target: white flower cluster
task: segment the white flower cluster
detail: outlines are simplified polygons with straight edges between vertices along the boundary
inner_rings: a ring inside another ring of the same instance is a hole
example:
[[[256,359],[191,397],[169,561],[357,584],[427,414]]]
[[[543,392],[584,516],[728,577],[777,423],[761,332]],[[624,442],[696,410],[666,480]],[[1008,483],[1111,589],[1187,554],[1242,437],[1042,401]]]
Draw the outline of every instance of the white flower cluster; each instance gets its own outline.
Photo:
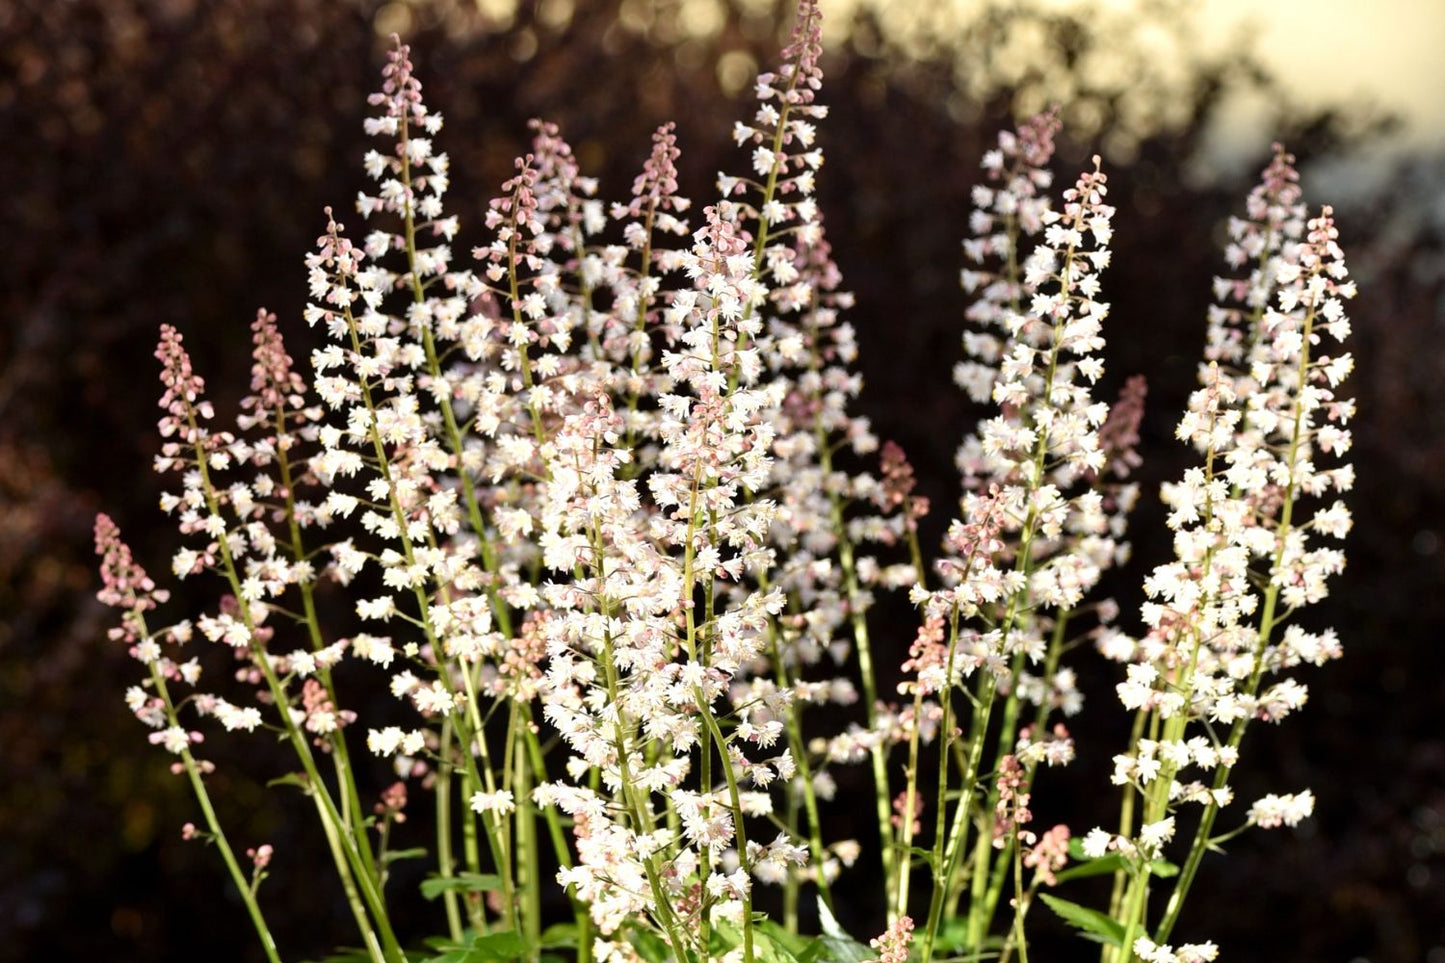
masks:
[[[1143,619],[1149,631],[1137,643],[1112,638],[1105,653],[1130,663],[1117,690],[1121,703],[1162,738],[1136,739],[1130,751],[1115,757],[1114,783],[1145,798],[1139,835],[1112,837],[1098,829],[1088,835],[1085,851],[1099,855],[1103,841],[1120,851],[1159,852],[1149,833],[1185,802],[1205,807],[1179,885],[1171,897],[1163,935],[1167,935],[1210,836],[1216,813],[1234,798],[1228,782],[1247,723],[1280,720],[1306,703],[1307,687],[1283,673],[1303,663],[1318,665],[1340,654],[1339,640],[1329,629],[1315,634],[1285,622],[1297,609],[1321,600],[1345,559],[1335,544],[1349,530],[1350,514],[1340,500],[1321,506],[1320,499],[1352,488],[1353,468],[1336,460],[1349,450],[1353,402],[1336,393],[1352,366],[1350,356],[1325,351],[1350,332],[1342,303],[1354,295],[1329,208],[1307,219],[1290,156],[1279,148],[1248,203],[1247,217],[1231,221],[1227,261],[1244,276],[1216,281],[1205,367],[1176,433],[1200,453],[1203,463],[1161,489],[1177,558],[1156,568],[1146,580]],[[1248,823],[1264,827],[1296,824],[1313,812],[1313,797],[1308,790],[1291,796],[1267,796],[1251,806]],[[1213,947],[1172,949],[1141,940],[1134,951],[1145,960],[1212,959]],[[1183,776],[1189,766],[1214,773],[1208,783]]]

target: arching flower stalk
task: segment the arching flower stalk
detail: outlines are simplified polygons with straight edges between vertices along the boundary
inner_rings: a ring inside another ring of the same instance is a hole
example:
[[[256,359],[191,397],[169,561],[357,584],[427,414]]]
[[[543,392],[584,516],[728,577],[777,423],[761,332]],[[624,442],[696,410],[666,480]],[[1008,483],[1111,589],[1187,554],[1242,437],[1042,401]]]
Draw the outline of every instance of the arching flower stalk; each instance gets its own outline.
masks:
[[[143,724],[152,729],[150,742],[162,746],[179,758],[172,770],[185,773],[205,819],[205,837],[216,846],[239,893],[268,961],[279,963],[280,954],[256,897],[256,889],[245,873],[220,822],[204,780],[215,766],[194,756],[191,748],[204,740],[202,734],[185,728],[167,682],[195,683],[200,671],[195,659],[182,663],[164,653],[163,643],[178,647],[188,639],[188,626],[178,626],[155,636],[149,631],[144,614],[168,600],[169,592],[159,589],[133,557],[111,517],[98,513],[94,527],[96,552],[101,558],[102,589],[97,595],[102,603],[122,610],[120,626],[110,631],[111,639],[128,644],[131,656],[147,667],[148,677],[141,685],[128,688],[125,698],[129,708]],[[187,839],[201,834],[189,823]]]
[[[1002,700],[993,772],[1006,756],[1019,755],[1025,768],[1024,786],[1031,787],[1038,763],[1061,764],[1072,758],[1072,744],[1061,725],[1050,723],[1053,713],[1077,714],[1082,701],[1072,668],[1060,665],[1063,653],[1083,641],[1069,628],[1102,571],[1128,555],[1122,536],[1135,491],[1129,483],[1105,481],[1134,456],[1129,449],[1103,447],[1102,435],[1129,429],[1100,427],[1087,458],[1038,458],[1033,433],[1060,418],[1089,425],[1101,408],[1087,392],[1061,404],[1048,396],[1047,377],[1068,385],[1077,376],[1092,382],[1103,373],[1099,358],[1062,359],[1062,369],[1021,379],[1008,370],[1037,352],[1048,351],[1056,333],[1048,326],[1019,323],[1037,302],[1047,275],[1031,267],[1030,244],[1057,218],[1046,190],[1053,183],[1048,167],[1060,122],[1052,110],[1029,119],[1015,132],[1001,132],[998,148],[984,155],[985,182],[974,189],[975,208],[964,250],[970,265],[961,273],[965,291],[975,296],[965,315],[970,324],[964,335],[965,361],[955,368],[955,379],[976,402],[995,401],[1000,410],[962,443],[957,456],[965,491],[1041,487],[1072,494],[1056,534],[1033,533],[1025,542],[1022,515],[1005,523],[1005,551],[1029,577],[1029,588],[1010,629],[1020,642],[998,693]],[[1011,836],[999,850],[982,830],[973,844],[967,933],[974,952],[981,952],[1016,857]],[[1117,607],[1106,601],[1087,605],[1100,617],[1100,624],[1083,635],[1097,634],[1111,619]],[[998,806],[997,792],[991,786],[980,804],[979,822],[982,826]],[[1107,251],[1095,252],[1094,268],[1107,265]],[[1000,610],[989,617],[1002,622],[1008,614]]]
[[[792,691],[797,717],[792,720],[797,777],[790,791],[789,809],[803,808],[814,865],[803,871],[815,882],[825,903],[832,903],[829,882],[857,847],[851,841],[824,847],[817,799],[831,797],[834,783],[825,768],[832,763],[870,760],[885,885],[896,886],[890,817],[891,795],[886,766],[888,735],[876,687],[876,667],[866,619],[872,600],[870,580],[891,579],[894,586],[908,582],[909,565],[880,568],[872,557],[858,557],[857,544],[864,540],[901,541],[906,525],[901,516],[879,521],[868,509],[880,487],[871,476],[840,471],[833,460],[841,447],[867,457],[878,445],[866,421],[848,412],[862,382],[849,368],[857,353],[853,330],[838,315],[851,304],[827,241],[813,191],[823,159],[814,122],[826,116],[826,108],[816,102],[821,85],[821,15],[814,0],[802,0],[781,68],[758,77],[759,108],[751,123],[735,125],[734,140],[752,150],[753,177],[719,177],[722,195],[742,199],[726,210],[751,242],[753,276],[769,288],[767,299],[748,311],[766,312],[767,325],[755,338],[760,360],[773,383],[783,386],[784,403],[769,416],[778,429],[770,491],[781,500],[781,513],[771,537],[785,565],[768,573],[762,585],[786,592],[791,614],[770,628],[774,650],[769,672],[734,693],[736,702],[779,688]],[[838,666],[856,652],[866,723],[826,741],[824,753],[805,754],[801,730],[802,706],[824,702],[850,703],[857,698],[855,684],[843,674],[818,679],[823,655]],[[785,880],[785,922],[795,923],[798,878]]]
[[[940,692],[943,737],[931,862],[933,889],[923,937],[923,960],[931,958],[944,905],[958,890],[975,799],[989,797],[980,765],[995,703],[1001,695],[1008,709],[1016,664],[1043,657],[1048,648],[1037,632],[1037,614],[1043,609],[1066,610],[1076,606],[1099,573],[1091,558],[1049,552],[1068,531],[1098,532],[1105,527],[1099,495],[1082,482],[1105,465],[1097,434],[1108,414],[1108,404],[1094,400],[1090,386],[1102,372],[1102,324],[1109,305],[1099,300],[1099,274],[1108,263],[1114,209],[1104,202],[1108,187],[1096,161],[1095,171],[1084,173],[1064,195],[1064,210],[1044,213],[1045,239],[1029,254],[1022,281],[1034,290],[1025,312],[1006,319],[1012,339],[1001,361],[993,398],[1004,412],[982,425],[982,451],[1015,466],[989,490],[987,505],[1001,514],[1002,560],[1013,562],[999,586],[988,582],[986,595],[967,580],[970,570],[946,559],[940,566],[948,596],[915,591],[927,614],[943,615],[951,625],[948,653]],[[973,711],[952,820],[946,818],[951,770],[950,745],[954,737],[952,688],[974,675]],[[1027,412],[1027,422],[1009,417],[1012,410]],[[981,631],[959,623],[976,619],[982,623]]]
[[[655,399],[670,387],[665,373],[654,369],[654,339],[675,344],[677,331],[665,329],[662,307],[671,295],[662,288],[668,276],[680,270],[683,250],[667,246],[669,239],[690,237],[688,222],[680,216],[691,208],[691,201],[678,193],[676,161],[680,155],[672,122],[659,127],[653,134],[651,153],[633,183],[630,203],[612,205],[612,218],[621,224],[624,244],[606,247],[601,254],[603,276],[612,296],[611,310],[603,320],[601,335],[604,354],[619,366],[620,397],[625,398],[627,447],[635,452],[629,470],[636,477],[656,459]],[[630,263],[635,253],[636,265]]]
[[[298,756],[304,775],[300,783],[313,801],[366,949],[375,960],[401,958],[390,926],[375,855],[359,811],[359,799],[341,731],[355,716],[335,707],[329,669],[344,656],[345,640],[324,643],[312,609],[297,619],[307,625],[307,644],[284,654],[273,649],[279,600],[295,585],[306,603],[316,575],[300,542],[300,528],[325,521],[325,513],[295,498],[292,455],[295,444],[313,439],[316,410],[305,405],[304,384],[295,376],[271,315],[261,311],[254,325],[253,395],[244,400],[239,435],[209,428],[214,412],[177,331],[164,325],[156,355],[162,367],[164,417],[158,426],[165,441],[156,470],[182,472],[182,491],[162,496],[162,508],[176,515],[182,534],[202,537],[202,542],[176,551],[171,568],[180,579],[212,569],[228,588],[216,612],[177,624],[163,633],[179,643],[197,633],[228,647],[241,666],[236,678],[257,688],[252,705],[237,704],[218,694],[197,692],[178,703],[163,695],[173,712],[188,702],[202,718],[214,718],[226,731],[251,731],[265,724],[280,732]],[[202,670],[195,658],[169,677],[171,684],[196,685]],[[312,747],[333,758],[337,786],[330,787],[320,774]],[[247,466],[257,469],[251,479],[224,480]],[[250,885],[253,892],[265,869],[259,863]],[[272,526],[279,522],[286,527],[279,536]],[[204,774],[208,764],[198,763],[197,773]]]
[[[751,888],[755,866],[797,858],[784,839],[764,848],[746,838],[745,818],[772,812],[768,793],[743,789],[744,778],[757,788],[793,771],[788,753],[757,761],[747,751],[769,750],[780,739],[786,703],[772,702],[763,721],[755,704],[733,707],[725,714],[731,733],[724,732],[719,703],[742,668],[760,658],[768,618],[780,611],[781,595],[764,590],[719,597],[716,581],[737,581],[772,564],[765,540],[776,508],[766,500],[744,501],[743,492],[762,488],[768,474],[772,430],[757,414],[779,405],[776,388],[757,384],[758,369],[741,344],[751,325],[744,313],[765,291],[752,277],[745,244],[715,208],[682,262],[696,287],[676,293],[669,310],[683,331],[679,350],[665,352],[661,361],[677,388],[662,397],[658,470],[647,476],[645,501],[638,482],[621,476],[630,452],[620,444],[623,425],[604,395],[567,420],[554,443],[559,453],[547,489],[543,529],[544,563],[561,579],[546,592],[558,615],[550,623],[546,714],[578,758],[573,773],[600,770],[601,787],[551,783],[539,792],[575,819],[580,865],[562,875],[567,887],[588,903],[604,941],[636,917],[651,919],[679,959],[706,952],[714,919],[728,919],[742,930],[744,958],[752,959]],[[698,790],[683,788],[696,749]],[[738,871],[725,873],[719,863],[728,850],[737,858]],[[644,503],[657,506],[640,525],[638,510]]]
[[[1303,663],[1319,665],[1341,653],[1333,631],[1315,633],[1285,623],[1295,611],[1326,596],[1329,578],[1343,569],[1344,555],[1329,543],[1348,533],[1351,515],[1340,500],[1324,506],[1315,500],[1353,487],[1352,466],[1321,467],[1349,450],[1353,402],[1335,394],[1353,366],[1349,354],[1325,354],[1326,339],[1341,341],[1350,333],[1342,302],[1354,295],[1329,207],[1305,222],[1289,157],[1280,149],[1250,201],[1248,219],[1233,222],[1231,252],[1244,252],[1251,269],[1246,279],[1215,285],[1220,302],[1211,342],[1223,362],[1208,366],[1178,433],[1204,455],[1204,464],[1163,489],[1178,560],[1157,568],[1146,583],[1145,636],[1129,655],[1128,681],[1119,686],[1120,701],[1146,718],[1150,739],[1139,738],[1116,761],[1115,783],[1140,800],[1139,830],[1126,818],[1116,836],[1094,830],[1091,850],[1113,848],[1125,855],[1129,872],[1116,888],[1115,914],[1127,927],[1117,959],[1152,958],[1171,933],[1211,835],[1218,812],[1233,799],[1228,778],[1251,720],[1278,722],[1304,704],[1308,690],[1284,672]],[[1202,807],[1199,824],[1161,920],[1151,933],[1145,916],[1151,879],[1148,867],[1173,835],[1177,810],[1191,803]],[[1269,796],[1251,809],[1245,825],[1275,826],[1307,815],[1313,798],[1307,791],[1290,797]],[[1188,780],[1183,772],[1192,765],[1213,777]],[[1228,726],[1227,738],[1214,734],[1214,726]]]

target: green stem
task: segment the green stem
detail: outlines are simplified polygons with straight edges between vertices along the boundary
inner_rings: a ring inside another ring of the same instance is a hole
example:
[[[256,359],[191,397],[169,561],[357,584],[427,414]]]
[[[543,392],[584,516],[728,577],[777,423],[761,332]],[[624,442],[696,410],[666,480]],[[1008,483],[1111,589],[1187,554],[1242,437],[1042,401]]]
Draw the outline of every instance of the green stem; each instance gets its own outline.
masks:
[[[451,816],[452,798],[452,775],[454,770],[451,755],[454,738],[454,728],[451,718],[443,720],[440,736],[434,795],[437,815],[436,833],[439,875],[445,880],[454,879],[454,857],[452,849],[452,820]],[[442,894],[447,917],[449,936],[454,943],[460,944],[463,938],[463,930],[457,893],[449,887]]]
[[[1006,874],[1017,844],[1017,835],[1009,835],[1004,848],[989,866],[993,846],[987,845],[981,834],[975,849],[975,863],[969,912],[969,928],[970,942],[976,953],[981,951],[983,941],[992,925],[1002,893]],[[1063,649],[1071,613],[1065,610],[1057,616],[1045,658],[1042,677],[1047,687],[1057,672]],[[998,771],[1004,755],[1013,751],[1020,703],[1016,683],[1006,707],[994,772]],[[1035,740],[1042,738],[1050,710],[1048,689],[1035,711],[1031,731]],[[1031,792],[1038,764],[1032,762],[1025,765],[1025,780],[1021,792]],[[998,791],[996,785],[990,791],[983,813],[984,819],[993,811],[998,801]]]
[[[181,760],[194,794],[199,804],[211,838],[215,843],[243,902],[268,960],[272,963],[280,963],[281,959],[274,940],[257,901],[254,890],[242,869],[219,821],[204,783],[199,765],[187,747],[180,754]],[[156,662],[148,665],[152,680],[165,707],[168,725],[181,728],[177,711]],[[147,636],[143,620],[137,612],[137,618],[143,634]]]
[[[355,847],[362,855],[368,873],[375,874],[375,870],[350,757],[344,733],[339,729],[331,735],[330,743],[337,784],[342,793],[342,824],[353,839]],[[323,808],[320,813],[341,884],[364,944],[370,950],[377,951],[377,940],[350,866],[341,850],[336,828],[327,819]],[[276,455],[283,493],[284,510],[293,557],[299,561],[307,556],[297,516],[292,466],[287,448],[278,443]],[[325,647],[311,581],[300,581],[299,586],[303,607],[303,619],[313,651],[318,652]],[[332,705],[340,705],[330,667],[318,666],[318,675]],[[277,407],[274,426],[277,439],[287,435],[286,410],[283,403]],[[374,958],[380,959],[379,952],[373,952]]]
[[[291,700],[257,634],[257,626],[243,591],[238,568],[227,538],[219,538],[217,544],[223,571],[237,604],[237,610],[247,631],[254,664],[261,671],[293,749],[301,762],[309,782],[309,789],[322,811],[323,823],[329,822],[336,831],[346,825],[317,768],[306,734],[301,731],[289,710]],[[344,859],[338,865],[338,872],[344,874],[348,863],[357,880],[380,937],[388,963],[404,963],[404,956],[392,930],[367,839],[347,832]],[[207,509],[213,517],[222,517],[219,502],[193,408],[188,405],[186,415],[190,437],[196,439],[194,449]]]

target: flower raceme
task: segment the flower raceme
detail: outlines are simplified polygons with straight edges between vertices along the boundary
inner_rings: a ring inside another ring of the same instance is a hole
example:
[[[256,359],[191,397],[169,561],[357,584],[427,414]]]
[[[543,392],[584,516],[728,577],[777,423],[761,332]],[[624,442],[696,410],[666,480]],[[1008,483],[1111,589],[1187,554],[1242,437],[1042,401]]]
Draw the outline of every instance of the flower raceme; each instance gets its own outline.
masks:
[[[1343,302],[1353,295],[1330,211],[1308,217],[1290,158],[1280,149],[1230,232],[1230,276],[1216,282],[1200,384],[1178,429],[1202,462],[1163,490],[1177,555],[1146,579],[1141,638],[1123,632],[1115,602],[1093,596],[1103,571],[1125,560],[1145,384],[1131,378],[1113,406],[1101,399],[1113,209],[1099,161],[1053,197],[1054,111],[1026,121],[985,156],[964,250],[965,330],[957,383],[989,412],[957,451],[963,497],[932,564],[918,539],[929,506],[900,447],[879,441],[854,409],[861,387],[851,306],[818,205],[821,29],[817,2],[803,0],[780,66],[758,77],[756,112],[733,133],[745,156],[698,211],[678,191],[679,144],[671,124],[660,125],[627,201],[606,204],[556,125],[542,120],[485,215],[468,264],[452,250],[464,227],[446,208],[450,165],[407,47],[397,41],[373,97],[357,235],[330,208],[307,266],[311,299],[303,317],[328,337],[303,376],[264,309],[252,325],[252,391],[224,429],[176,329],[162,328],[161,470],[181,480],[161,501],[182,534],[172,575],[217,579],[219,596],[189,619],[151,626],[168,602],[102,514],[95,523],[105,602],[123,611],[113,635],[147,668],[125,701],[190,782],[206,821],[186,834],[215,841],[270,959],[280,959],[257,894],[264,878],[290,869],[268,843],[232,849],[206,779],[218,762],[196,756],[208,735],[272,731],[297,755],[296,784],[314,809],[366,958],[390,963],[406,956],[391,920],[391,831],[433,805],[430,894],[442,897],[445,952],[539,954],[563,943],[581,959],[787,959],[804,952],[802,900],[815,898],[824,933],[813,955],[868,954],[833,919],[833,886],[864,853],[863,841],[833,838],[824,812],[847,765],[872,789],[885,932],[871,943],[881,959],[1027,950],[1030,907],[1042,901],[1072,921],[1097,918],[1111,959],[1213,959],[1213,944],[1167,944],[1221,811],[1249,722],[1282,720],[1306,700],[1290,669],[1338,656],[1338,639],[1285,621],[1323,596],[1343,564],[1351,403],[1337,395],[1352,361],[1324,344],[1349,335]],[[1034,802],[1054,790],[1040,770],[1070,762],[1083,706],[1075,665],[1094,649],[1124,664],[1118,699],[1138,722],[1113,776],[1127,799],[1119,826],[1083,834],[1031,824]],[[876,620],[875,597],[905,590],[921,614],[896,701],[879,687],[899,634]],[[1088,916],[1054,895],[1069,860],[1105,860],[1117,876],[1109,912]],[[1254,802],[1244,825],[1293,826],[1312,811],[1308,790]],[[1187,845],[1163,918],[1148,919],[1150,879],[1178,845]],[[360,744],[391,771],[377,798],[364,798]],[[211,688],[213,654],[183,651],[199,637],[222,646],[234,681]],[[560,938],[547,898],[554,871],[573,918]],[[357,686],[390,692],[388,711],[357,714]],[[1188,805],[1203,809],[1191,842],[1175,836]],[[342,620],[320,594],[350,599]]]

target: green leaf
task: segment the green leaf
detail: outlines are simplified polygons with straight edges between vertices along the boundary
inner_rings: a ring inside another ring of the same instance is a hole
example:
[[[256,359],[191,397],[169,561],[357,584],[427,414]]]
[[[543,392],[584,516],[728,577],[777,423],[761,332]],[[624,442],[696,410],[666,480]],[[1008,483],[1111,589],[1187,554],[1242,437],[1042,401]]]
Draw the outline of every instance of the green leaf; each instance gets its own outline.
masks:
[[[754,935],[755,951],[757,958],[767,963],[798,963],[796,955],[783,943],[773,938],[767,933],[755,930]]]
[[[1056,873],[1056,879],[1059,884],[1073,879],[1083,878],[1112,873],[1124,868],[1125,864],[1122,857],[1116,853],[1111,853],[1104,856],[1083,861],[1068,867]]]
[[[709,932],[710,937],[708,950],[709,960],[713,957],[722,957],[729,951],[742,945],[742,931],[724,919],[713,922]]]
[[[423,963],[468,963],[472,958],[468,955],[471,951],[467,948],[458,948],[449,950],[438,955],[427,957],[423,960]]]
[[[310,786],[303,774],[292,772],[270,780],[265,784],[267,788],[282,786],[294,786],[309,794],[311,790]]]
[[[343,947],[337,949],[332,953],[316,963],[370,963],[372,958],[368,952],[362,948]]]
[[[808,942],[788,932],[772,920],[761,919],[755,924],[753,935],[755,958],[763,963],[800,963],[794,951],[795,946],[802,947]],[[719,921],[711,928],[712,944],[709,956],[721,957],[727,952],[742,945],[743,935],[737,927],[725,921]]]
[[[574,923],[559,923],[548,927],[540,934],[540,948],[547,949],[574,948],[578,946],[579,933],[578,926]]]
[[[1124,927],[1110,916],[1084,906],[1040,892],[1039,897],[1059,916],[1065,921],[1088,934],[1092,935],[1108,945],[1121,946],[1124,934]]]
[[[827,945],[823,937],[807,937],[789,932],[774,920],[764,919],[756,924],[755,933],[765,934],[779,950],[787,955],[782,958],[790,963],[817,963],[826,959]]]
[[[1061,883],[1071,879],[1083,878],[1110,873],[1123,869],[1127,870],[1129,866],[1119,853],[1111,853],[1092,859],[1084,855],[1081,840],[1076,837],[1069,841],[1069,857],[1078,865],[1070,866],[1056,874],[1057,881]],[[1179,866],[1164,860],[1153,860],[1149,865],[1150,874],[1161,878],[1169,878],[1179,874]]]
[[[809,945],[813,940],[788,932],[783,926],[771,919],[765,919],[756,924],[755,930],[769,936],[773,941],[782,945],[795,955]]]
[[[425,858],[428,854],[428,850],[424,847],[416,847],[408,849],[383,852],[381,858],[383,865],[389,865],[394,862],[410,859]]]
[[[1170,878],[1178,875],[1181,869],[1175,864],[1162,860],[1153,860],[1149,865],[1150,874],[1162,878]]]
[[[876,954],[868,947],[856,942],[840,925],[824,901],[820,897],[817,902],[823,934],[821,938],[826,948],[829,959],[842,963],[866,963],[877,958]]]
[[[505,931],[479,937],[472,942],[470,950],[473,955],[469,960],[483,961],[488,960],[514,960],[529,954],[526,940],[519,934],[513,931]]]
[[[794,954],[799,963],[819,963],[826,960],[827,945],[823,938],[816,937],[806,941],[802,948]]]
[[[940,928],[935,939],[935,948],[957,953],[966,947],[968,940],[968,924],[967,919],[952,919],[944,922]]]
[[[481,874],[463,873],[450,877],[431,876],[421,882],[420,890],[425,899],[432,900],[443,893],[449,891],[477,892],[502,890],[502,883],[499,876],[491,874]]]
[[[650,963],[664,963],[670,958],[671,954],[668,944],[652,930],[639,926],[632,926],[629,930],[629,941],[632,947],[642,958]]]
[[[495,961],[512,961],[522,959],[528,955],[528,947],[525,939],[512,930],[476,937],[467,947],[453,950],[428,959],[423,963],[495,963]]]

